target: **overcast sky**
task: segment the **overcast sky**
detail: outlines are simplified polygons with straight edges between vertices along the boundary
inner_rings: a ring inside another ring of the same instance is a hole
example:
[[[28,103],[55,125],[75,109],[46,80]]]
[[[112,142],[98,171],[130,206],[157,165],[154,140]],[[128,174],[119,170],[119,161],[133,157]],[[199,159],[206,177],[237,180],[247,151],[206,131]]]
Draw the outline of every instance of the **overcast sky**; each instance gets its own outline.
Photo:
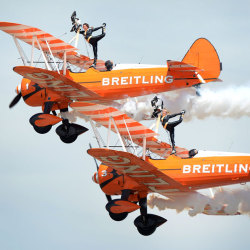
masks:
[[[22,101],[10,111],[8,105],[15,95],[15,89],[22,79],[11,68],[22,64],[11,37],[1,31],[0,36],[1,45],[0,52],[1,89],[0,94],[1,113],[0,154],[1,158],[0,171],[0,249],[6,250],[83,249],[234,249],[249,249],[249,238],[250,218],[245,216],[227,217],[210,217],[202,214],[192,218],[185,212],[178,214],[174,211],[148,210],[168,219],[167,223],[157,229],[156,233],[149,237],[140,236],[132,223],[140,212],[131,213],[126,220],[121,222],[112,221],[105,210],[106,200],[98,185],[92,182],[91,178],[95,170],[94,160],[86,153],[89,141],[96,146],[92,131],[81,135],[75,143],[69,145],[63,144],[53,130],[45,135],[36,134],[29,123],[29,118],[34,114],[40,112],[39,108],[30,108]],[[250,29],[250,2],[246,0],[233,1],[229,0],[214,1],[186,0],[169,1],[165,0],[145,1],[98,1],[10,1],[1,2],[0,15],[2,21],[15,22],[33,26],[41,29],[68,42],[72,36],[69,31],[71,27],[70,16],[75,9],[82,22],[88,22],[92,27],[107,22],[107,36],[99,43],[99,57],[105,60],[110,59],[117,63],[136,63],[165,64],[167,59],[181,60],[193,42],[200,37],[208,38],[215,47],[223,64],[223,71],[220,77],[224,83],[211,83],[210,87],[215,89],[219,85],[225,88],[232,85],[236,88],[241,85],[249,86]],[[176,137],[177,145],[189,148],[250,153],[250,117],[235,119],[212,117],[204,120],[195,119],[191,122],[181,124],[178,128]],[[80,47],[82,53],[87,54],[82,37]],[[79,120],[79,124],[90,126]],[[92,51],[89,47],[90,56]]]

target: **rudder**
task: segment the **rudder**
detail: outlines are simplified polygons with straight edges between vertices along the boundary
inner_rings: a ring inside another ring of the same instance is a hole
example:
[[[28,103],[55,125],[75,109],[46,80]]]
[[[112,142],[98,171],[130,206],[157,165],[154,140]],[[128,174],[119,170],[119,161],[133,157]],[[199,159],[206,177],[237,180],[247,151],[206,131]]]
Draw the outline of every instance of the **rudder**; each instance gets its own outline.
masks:
[[[192,45],[182,60],[183,63],[189,64],[201,69],[205,71],[200,72],[204,80],[208,81],[212,81],[216,80],[219,76],[221,71],[221,63],[218,55],[217,52],[214,47],[207,39],[203,38],[198,38]]]

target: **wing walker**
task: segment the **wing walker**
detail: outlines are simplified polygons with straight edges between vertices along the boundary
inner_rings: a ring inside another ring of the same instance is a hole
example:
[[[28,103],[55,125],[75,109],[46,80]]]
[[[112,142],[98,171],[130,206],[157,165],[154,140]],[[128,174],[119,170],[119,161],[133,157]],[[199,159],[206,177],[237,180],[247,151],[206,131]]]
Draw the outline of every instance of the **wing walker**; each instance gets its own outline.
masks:
[[[160,93],[185,88],[199,88],[201,84],[217,81],[221,71],[221,65],[217,52],[211,43],[206,38],[200,38],[195,41],[181,61],[167,60],[165,65],[128,64],[112,64],[111,59],[105,62],[97,58],[97,42],[92,34],[96,29],[82,26],[74,11],[71,17],[73,27],[71,31],[76,33],[69,44],[37,28],[16,23],[0,22],[0,29],[12,37],[22,60],[24,66],[15,66],[13,70],[23,77],[21,82],[16,89],[17,94],[10,105],[10,109],[22,98],[28,106],[41,106],[41,112],[33,115],[30,119],[31,124],[36,132],[43,134],[49,132],[53,126],[57,125],[56,132],[62,141],[66,143],[72,143],[83,133],[89,130],[85,127],[69,121],[66,114],[72,109],[90,123],[99,147],[89,149],[88,153],[102,163],[97,165],[97,171],[93,177],[93,181],[98,184],[107,197],[106,209],[113,220],[120,221],[125,219],[131,212],[139,210],[140,214],[133,222],[141,235],[151,235],[158,227],[167,221],[163,217],[147,213],[147,196],[152,193],[157,193],[173,200],[179,197],[188,197],[196,193],[201,189],[241,183],[250,181],[249,173],[250,159],[250,154],[211,152],[192,149],[190,150],[175,146],[174,129],[182,120],[185,111],[178,114],[170,115],[160,100],[159,104],[156,96],[152,101],[153,111],[152,117],[159,125],[160,121],[164,128],[170,132],[172,145],[162,141],[158,133],[132,118],[120,110],[120,100],[128,98]],[[80,54],[77,48],[80,33],[93,47],[94,58]],[[212,209],[211,204],[206,204],[203,213],[209,215],[228,215],[227,204],[220,204],[217,210]],[[21,45],[20,41],[31,45],[31,55],[28,57]],[[119,145],[114,148],[111,144],[111,132],[118,136]],[[42,62],[34,58],[36,48],[42,57],[44,68],[40,67]],[[107,135],[105,139],[98,129],[100,125],[107,128]],[[176,124],[170,120],[173,116],[179,116],[179,120]],[[104,37],[106,24],[98,28],[102,30],[101,38]],[[241,214],[238,210],[235,215]]]

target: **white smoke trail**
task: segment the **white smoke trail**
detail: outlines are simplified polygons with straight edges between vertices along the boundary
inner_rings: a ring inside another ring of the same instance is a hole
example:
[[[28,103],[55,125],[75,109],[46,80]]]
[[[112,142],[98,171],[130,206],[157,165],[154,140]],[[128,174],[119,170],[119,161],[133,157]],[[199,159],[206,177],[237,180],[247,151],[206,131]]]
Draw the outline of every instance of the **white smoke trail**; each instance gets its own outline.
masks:
[[[172,113],[177,113],[182,110],[186,110],[186,113],[184,117],[184,121],[189,121],[194,118],[200,119],[204,119],[210,116],[237,118],[244,116],[250,116],[250,84],[237,87],[228,87],[218,90],[213,90],[206,88],[202,88],[200,92],[202,96],[197,96],[195,88],[188,88],[159,94],[158,96],[163,100],[164,106]],[[151,101],[155,95],[150,95],[134,98],[130,98],[120,101],[121,105],[118,109],[126,113],[135,120],[140,121],[146,118],[150,118],[153,111],[151,104]],[[74,110],[63,114],[60,114],[74,123],[78,117],[82,118],[86,121],[88,121],[87,117]]]
[[[194,118],[204,119],[210,116],[238,118],[245,116],[250,116],[250,84],[238,87],[228,87],[218,90],[214,90],[203,88],[200,90],[201,96],[197,96],[194,88],[191,88],[168,92],[157,95],[164,101],[164,106],[172,113],[180,112],[182,109],[187,110],[183,121],[189,121]],[[150,95],[145,97],[131,98],[122,102],[122,110],[130,115],[135,119],[139,121],[146,117],[150,117],[154,108],[151,107],[151,101],[155,95]]]
[[[175,209],[177,213],[179,213],[187,209],[190,216],[194,216],[198,214],[203,212],[206,205],[210,203],[211,203],[211,198],[205,196],[198,193],[193,193],[195,194],[191,194],[184,196],[175,196],[177,197],[171,199],[167,199],[159,197],[156,195],[152,195],[148,200],[148,206],[151,208],[157,207],[161,212],[161,210],[170,209]]]
[[[226,214],[233,215],[240,211],[241,214],[250,215],[250,188],[246,188],[242,189],[226,190],[222,189],[216,192],[213,198],[197,193],[190,194],[185,196],[181,196],[171,197],[171,199],[162,198],[156,195],[151,195],[148,201],[148,204],[150,208],[156,207],[160,210],[171,209],[175,209],[177,213],[187,210],[190,216],[194,216],[205,211],[208,204],[210,207],[209,211],[216,214],[216,212],[220,211],[224,206],[224,211]]]

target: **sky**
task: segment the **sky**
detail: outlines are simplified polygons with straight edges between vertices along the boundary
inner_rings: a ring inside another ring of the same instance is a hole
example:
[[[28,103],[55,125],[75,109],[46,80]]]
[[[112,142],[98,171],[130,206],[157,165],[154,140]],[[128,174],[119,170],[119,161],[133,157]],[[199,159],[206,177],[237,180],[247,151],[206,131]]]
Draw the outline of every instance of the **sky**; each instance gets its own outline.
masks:
[[[14,66],[21,65],[21,60],[11,37],[1,31],[0,68],[2,82],[0,94],[1,113],[0,154],[0,249],[6,250],[55,249],[65,250],[70,249],[152,249],[249,249],[249,236],[250,218],[246,216],[222,217],[199,215],[191,217],[185,212],[178,214],[174,211],[161,211],[149,209],[150,213],[157,214],[169,220],[150,237],[144,237],[139,234],[133,224],[134,219],[139,215],[138,211],[130,214],[126,220],[121,222],[112,221],[105,210],[106,198],[98,186],[90,180],[95,171],[94,161],[86,152],[89,142],[96,146],[92,130],[80,136],[75,143],[67,145],[60,141],[54,130],[44,135],[36,134],[29,123],[29,118],[34,114],[40,112],[40,108],[30,108],[21,101],[11,110],[7,107],[15,95],[15,88],[21,82],[21,77],[11,70]],[[39,28],[67,42],[72,38],[70,16],[75,9],[82,22],[87,22],[94,26],[107,22],[107,36],[99,43],[99,57],[105,60],[110,59],[117,63],[136,63],[165,64],[166,60],[181,60],[194,41],[201,36],[209,39],[215,47],[223,64],[223,70],[220,76],[224,83],[210,83],[210,89],[246,86],[250,84],[249,74],[250,40],[249,30],[250,24],[250,2],[242,0],[237,1],[193,0],[118,1],[51,1],[45,0],[41,2],[9,0],[1,3],[0,13],[1,21],[17,22]],[[250,153],[250,134],[249,129],[250,117],[244,116],[238,119],[212,117],[202,120],[194,119],[179,126],[176,135],[176,143],[182,147],[221,151]],[[79,47],[83,54],[88,54],[82,39]],[[90,125],[78,120],[80,124],[90,128]],[[92,51],[88,48],[91,56]]]

